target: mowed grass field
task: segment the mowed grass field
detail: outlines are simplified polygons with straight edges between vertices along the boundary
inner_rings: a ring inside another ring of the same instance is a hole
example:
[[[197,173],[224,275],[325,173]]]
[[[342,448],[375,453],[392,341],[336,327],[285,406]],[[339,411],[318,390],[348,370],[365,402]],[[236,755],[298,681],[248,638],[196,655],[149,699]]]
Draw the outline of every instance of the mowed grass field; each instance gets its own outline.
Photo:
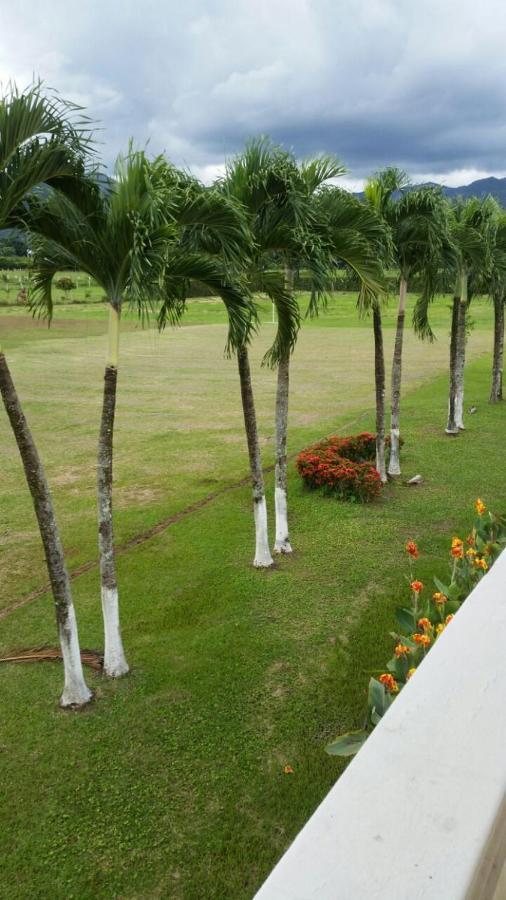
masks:
[[[390,653],[394,609],[406,596],[405,540],[415,538],[423,554],[416,574],[430,586],[432,574],[446,574],[448,538],[467,529],[478,494],[498,510],[506,507],[504,470],[505,408],[488,406],[492,312],[485,300],[472,301],[473,330],[469,338],[465,404],[479,407],[461,438],[449,439],[443,433],[447,406],[448,300],[440,297],[432,313],[439,341],[427,345],[406,334],[403,419],[405,476],[421,473],[425,480],[419,489],[389,484],[379,502],[369,506],[343,504],[304,490],[290,465],[290,516],[295,554],[267,573],[252,570],[253,528],[249,486],[231,487],[248,474],[236,363],[223,357],[226,329],[221,305],[213,300],[191,302],[185,327],[159,335],[126,316],[122,337],[115,449],[115,526],[119,545],[206,497],[209,501],[145,542],[117,555],[125,642],[132,675],[115,683],[86,670],[98,700],[82,714],[62,714],[57,707],[62,675],[59,664],[1,665],[0,763],[3,789],[0,837],[0,893],[1,897],[232,899],[250,897],[342,770],[342,761],[326,757],[322,747],[332,735],[361,723],[369,675],[381,671]],[[62,304],[50,330],[14,309],[0,310],[1,340],[46,466],[71,570],[96,557],[95,456],[106,340],[106,308]],[[352,295],[334,296],[326,315],[304,326],[293,360],[289,440],[291,454],[329,432],[350,433],[374,427],[372,323],[358,320]],[[0,429],[2,486],[0,505],[1,651],[56,642],[53,612],[48,594],[4,615],[46,580],[39,540],[14,441],[4,416]],[[263,324],[251,353],[264,465],[273,464],[275,376],[259,364],[273,334],[269,304],[264,304]],[[98,574],[95,567],[73,581],[82,647],[102,645]],[[391,358],[395,306],[385,311],[387,367]],[[267,478],[272,529],[272,473]]]

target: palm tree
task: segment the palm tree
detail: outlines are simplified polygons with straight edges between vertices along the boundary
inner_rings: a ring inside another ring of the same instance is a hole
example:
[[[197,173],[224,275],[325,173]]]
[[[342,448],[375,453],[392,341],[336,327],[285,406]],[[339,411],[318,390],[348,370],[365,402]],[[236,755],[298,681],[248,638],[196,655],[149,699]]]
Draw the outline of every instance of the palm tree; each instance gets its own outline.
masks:
[[[298,306],[294,294],[295,271],[303,267],[309,270],[312,286],[313,308],[323,301],[329,269],[334,265],[332,257],[322,240],[318,210],[314,201],[323,185],[331,179],[343,174],[345,169],[334,156],[322,155],[297,165],[293,157],[284,174],[285,185],[271,205],[267,206],[265,219],[270,222],[268,240],[264,227],[262,243],[266,257],[272,256],[272,263],[284,263],[284,292],[293,301],[287,304],[285,296],[271,295],[278,314],[278,328],[275,340],[264,361],[277,367],[277,378],[275,416],[276,443],[275,448],[275,536],[274,553],[292,553],[288,524],[287,481],[287,440],[290,357],[294,350],[299,326]]]
[[[506,216],[503,212],[497,215],[496,226],[494,232],[490,274],[488,286],[492,299],[494,310],[494,334],[492,374],[490,398],[490,403],[496,403],[503,400],[502,383],[503,377],[504,325],[504,309],[506,297],[505,291],[506,271]]]
[[[58,97],[45,95],[39,84],[20,94],[14,86],[0,101],[0,228],[22,226],[26,200],[30,193],[43,184],[52,188],[72,193],[83,173],[83,157],[88,139],[84,120],[73,124],[72,119],[78,108],[62,102]],[[19,450],[40,530],[55,606],[57,625],[64,666],[64,688],[59,703],[64,707],[85,705],[93,696],[85,683],[81,661],[77,625],[70,584],[50,492],[41,461],[18,396],[5,356],[0,347],[0,391]]]
[[[451,254],[451,246],[448,235],[447,204],[440,190],[432,188],[422,188],[405,193],[399,201],[393,204],[391,221],[396,260],[400,271],[399,300],[391,379],[391,407],[390,452],[388,473],[391,477],[401,475],[400,460],[400,407],[402,372],[402,356],[406,298],[411,278],[418,276],[422,283],[423,303],[431,303],[436,290],[437,274]]]
[[[151,162],[142,151],[130,151],[129,156],[119,158],[113,179],[105,190],[90,182],[74,203],[61,196],[32,206],[30,221],[36,235],[34,263],[34,306],[50,316],[52,312],[51,286],[55,273],[63,268],[72,268],[87,272],[105,292],[109,306],[108,349],[105,369],[103,403],[98,445],[98,525],[102,605],[104,622],[104,670],[111,677],[121,676],[129,670],[123,647],[120,625],[118,588],[115,567],[112,504],[113,462],[113,438],[119,356],[120,316],[125,301],[134,306],[142,317],[161,301],[161,321],[179,316],[184,306],[186,287],[189,279],[196,278],[213,288],[224,292],[228,302],[236,305],[238,322],[248,321],[249,305],[240,291],[227,286],[225,268],[208,254],[196,251],[181,240],[181,234],[187,224],[198,225],[210,232],[231,229],[237,218],[217,196],[200,198],[188,189],[189,179],[167,164],[161,156]]]
[[[380,212],[391,232],[394,261],[400,272],[398,308],[391,380],[391,405],[390,450],[388,475],[397,476],[401,474],[400,461],[400,401],[401,395],[403,342],[407,293],[412,279],[417,276],[422,282],[423,303],[427,304],[432,301],[436,287],[436,275],[442,265],[449,246],[447,214],[447,204],[440,190],[432,187],[409,190],[407,176],[400,170],[391,167],[376,175],[377,184],[381,187]],[[394,192],[400,192],[400,196],[394,197]]]
[[[382,218],[373,203],[363,203],[347,192],[335,187],[325,187],[317,197],[318,218],[321,224],[321,231],[324,245],[334,268],[344,262],[359,278],[359,295],[358,304],[361,315],[372,309],[375,357],[376,429],[376,465],[382,480],[386,481],[384,450],[384,429],[385,370],[381,318],[381,299],[386,293],[386,284],[382,265],[389,257],[389,235]],[[313,313],[319,302],[318,292],[313,292],[309,313]]]
[[[295,191],[291,190],[297,167],[291,154],[270,142],[266,137],[248,143],[244,151],[229,163],[221,187],[225,195],[235,201],[245,211],[252,238],[250,255],[236,263],[251,291],[257,289],[267,294],[278,310],[278,326],[275,339],[265,360],[276,365],[293,348],[300,323],[300,314],[289,283],[290,275],[279,269],[292,238],[290,226],[293,222],[294,206],[299,198]],[[265,489],[247,344],[245,341],[238,349],[237,355],[243,412],[252,483],[255,530],[255,554],[253,563],[256,568],[267,568],[273,564],[269,543]],[[277,478],[282,480],[283,458],[286,472],[286,451],[277,441]],[[286,405],[284,413],[278,400],[277,416],[286,417]],[[288,536],[286,529],[283,538],[286,547]]]
[[[460,200],[452,207],[452,214],[450,222],[450,231],[456,254],[456,262],[454,269],[456,284],[452,313],[452,328],[450,348],[450,380],[448,414],[446,429],[447,435],[455,435],[464,429],[463,413],[464,403],[464,378],[467,314],[470,297],[469,286],[483,277],[490,266],[491,244],[494,222],[497,212],[497,204],[492,198],[488,197],[483,200],[472,198],[466,201]]]

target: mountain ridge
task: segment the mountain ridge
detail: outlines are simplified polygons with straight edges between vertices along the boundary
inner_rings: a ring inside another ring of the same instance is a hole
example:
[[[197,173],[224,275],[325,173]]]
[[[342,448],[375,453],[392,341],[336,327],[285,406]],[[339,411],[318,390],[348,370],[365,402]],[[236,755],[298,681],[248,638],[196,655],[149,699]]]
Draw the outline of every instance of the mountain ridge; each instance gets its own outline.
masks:
[[[451,187],[433,182],[426,182],[410,185],[411,190],[423,187],[441,187],[444,195],[451,199],[459,197],[467,198],[474,197],[482,198],[491,195],[503,206],[506,207],[506,177],[499,178],[495,176],[490,176],[485,178],[475,180],[469,184],[456,187]],[[364,196],[363,192],[358,192],[357,196],[362,198]]]

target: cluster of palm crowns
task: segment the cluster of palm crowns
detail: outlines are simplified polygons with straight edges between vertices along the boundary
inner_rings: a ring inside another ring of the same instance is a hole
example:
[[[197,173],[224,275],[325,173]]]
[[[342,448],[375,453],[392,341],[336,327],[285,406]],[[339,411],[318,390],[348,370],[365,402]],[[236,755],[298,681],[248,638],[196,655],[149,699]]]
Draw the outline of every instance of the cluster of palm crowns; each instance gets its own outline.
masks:
[[[335,184],[345,169],[334,155],[321,155],[303,162],[265,137],[249,141],[242,152],[227,163],[224,176],[210,187],[172,165],[163,155],[152,158],[132,147],[117,160],[113,176],[106,179],[97,166],[91,124],[79,109],[37,84],[23,92],[12,86],[0,102],[0,227],[26,230],[34,256],[30,302],[34,313],[52,318],[52,283],[60,270],[83,270],[103,289],[109,304],[109,339],[98,450],[98,532],[104,636],[104,673],[115,678],[129,671],[121,639],[118,590],[115,567],[112,510],[113,433],[122,305],[156,315],[160,330],[184,316],[192,281],[222,298],[228,315],[227,353],[237,357],[253,491],[256,543],[254,565],[261,569],[274,564],[268,537],[266,499],[248,351],[259,324],[257,298],[267,294],[277,311],[277,332],[263,362],[277,372],[275,497],[276,527],[274,553],[291,553],[287,506],[287,432],[290,361],[304,316],[314,316],[324,306],[337,269],[346,267],[357,275],[359,311],[372,314],[375,355],[377,467],[382,480],[400,475],[400,409],[403,337],[407,292],[415,279],[420,291],[412,322],[419,337],[431,340],[430,305],[443,283],[454,283],[450,355],[450,386],[446,433],[454,436],[464,429],[464,373],[468,307],[474,293],[489,293],[493,301],[495,320],[491,401],[502,400],[502,360],[506,266],[506,214],[491,197],[450,204],[437,187],[411,188],[405,174],[397,168],[385,168],[367,181],[362,199]],[[81,706],[92,698],[83,675],[70,582],[45,474],[5,358],[0,347],[0,391],[17,442],[37,516],[53,593],[65,675],[61,706]],[[392,370],[389,472],[385,452],[385,368],[381,315],[388,292],[386,273],[390,267],[399,271],[399,300]],[[299,270],[309,273],[311,288],[308,308],[302,310],[293,286]]]

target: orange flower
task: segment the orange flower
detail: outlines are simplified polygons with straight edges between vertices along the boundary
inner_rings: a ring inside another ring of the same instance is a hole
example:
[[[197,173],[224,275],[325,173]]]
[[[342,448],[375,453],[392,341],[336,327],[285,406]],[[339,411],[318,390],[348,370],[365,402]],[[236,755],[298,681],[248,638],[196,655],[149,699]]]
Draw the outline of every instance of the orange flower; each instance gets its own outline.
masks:
[[[397,681],[392,675],[388,673],[384,673],[379,677],[379,681],[383,684],[390,693],[395,693],[399,691],[399,687]]]
[[[448,598],[444,594],[440,592],[437,592],[433,594],[433,599],[436,604],[444,604],[447,600]]]
[[[478,515],[480,516],[485,512],[486,508],[485,504],[484,504],[480,498],[477,498],[476,502],[475,503],[475,509]]]
[[[411,540],[405,545],[405,549],[412,559],[417,559],[419,555],[417,544]]]
[[[415,633],[412,636],[414,642],[421,645],[425,648],[429,647],[431,642],[431,638],[426,634]]]
[[[483,558],[475,558],[474,561],[474,566],[477,568],[481,568],[484,572],[488,570],[488,565],[485,559]]]
[[[411,648],[408,646],[400,643],[396,645],[394,652],[397,658],[404,656],[406,656],[411,652]]]
[[[425,617],[421,618],[418,622],[418,627],[423,629],[424,633],[432,630],[432,625],[429,619]]]
[[[472,547],[475,543],[475,537],[474,532],[469,535],[468,536],[466,540],[467,544]]]
[[[289,765],[285,765],[283,770],[284,772],[284,774],[294,774],[294,769]]]
[[[423,589],[423,583],[420,581],[416,580],[411,583],[410,587],[414,593],[419,594]]]
[[[408,680],[412,677],[416,670],[416,667],[413,667],[409,669],[406,676],[406,680]]]
[[[445,620],[445,624],[447,625],[453,620],[454,616],[453,614],[449,614],[446,618]]]
[[[451,553],[451,554],[454,558],[458,558],[462,559],[464,556],[463,546],[462,545],[458,546],[459,545],[455,546],[452,546]]]

